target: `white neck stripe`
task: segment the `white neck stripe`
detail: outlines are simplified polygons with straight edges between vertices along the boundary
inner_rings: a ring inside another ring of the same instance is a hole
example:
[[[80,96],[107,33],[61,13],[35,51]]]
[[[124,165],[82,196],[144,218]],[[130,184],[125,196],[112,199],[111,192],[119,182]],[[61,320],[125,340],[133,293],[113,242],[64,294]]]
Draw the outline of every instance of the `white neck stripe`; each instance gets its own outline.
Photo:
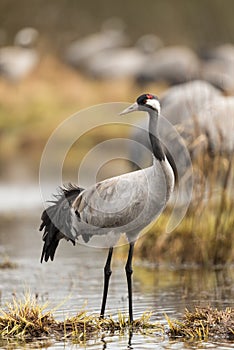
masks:
[[[160,114],[160,104],[158,100],[154,99],[147,99],[146,104],[150,106],[154,109],[158,111],[158,114]]]

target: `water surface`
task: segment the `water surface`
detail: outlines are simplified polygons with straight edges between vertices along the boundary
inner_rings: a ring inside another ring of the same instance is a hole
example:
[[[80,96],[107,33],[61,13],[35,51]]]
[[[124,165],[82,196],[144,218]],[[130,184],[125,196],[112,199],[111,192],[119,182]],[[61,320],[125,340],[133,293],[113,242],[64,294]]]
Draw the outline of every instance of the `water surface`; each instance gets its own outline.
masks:
[[[32,294],[37,295],[40,303],[48,301],[50,309],[55,307],[54,314],[58,320],[62,320],[66,317],[74,315],[84,307],[89,313],[99,314],[100,309],[103,280],[103,268],[107,254],[107,250],[85,247],[80,245],[74,248],[69,242],[61,242],[56,255],[55,261],[41,264],[39,263],[42,246],[41,235],[38,231],[42,207],[38,202],[30,208],[21,206],[2,213],[0,224],[0,256],[6,255],[19,266],[15,269],[0,270],[0,279],[1,307],[7,301],[11,301],[13,294],[21,297],[28,289]],[[134,283],[134,317],[140,317],[144,311],[153,311],[152,320],[167,325],[165,314],[174,319],[181,319],[186,307],[190,309],[196,306],[205,306],[209,305],[220,309],[234,306],[234,266],[223,269],[215,269],[211,270],[185,266],[178,268],[171,266],[151,266],[135,260],[133,277]],[[134,333],[131,342],[132,349],[229,349],[234,347],[233,343],[227,342],[196,342],[180,340],[171,340],[167,337],[156,334],[149,336]],[[126,262],[121,259],[118,249],[113,259],[113,271],[107,303],[107,314],[117,317],[118,311],[127,312],[127,292],[124,266]],[[128,334],[121,336],[106,336],[88,341],[85,346],[77,345],[70,342],[58,342],[51,340],[48,349],[68,349],[72,348],[101,349],[128,349]],[[1,348],[5,348],[3,344]]]

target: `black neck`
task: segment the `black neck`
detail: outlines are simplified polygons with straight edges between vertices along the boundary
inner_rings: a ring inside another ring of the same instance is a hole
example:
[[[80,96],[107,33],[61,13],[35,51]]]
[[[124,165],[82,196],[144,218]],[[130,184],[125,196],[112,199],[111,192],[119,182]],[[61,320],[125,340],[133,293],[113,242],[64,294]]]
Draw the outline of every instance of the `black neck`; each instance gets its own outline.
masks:
[[[160,161],[166,160],[165,159],[165,155],[162,148],[161,143],[158,136],[158,115],[156,111],[154,110],[148,111],[150,119],[149,122],[149,137],[151,142],[153,153],[156,159],[157,159]]]

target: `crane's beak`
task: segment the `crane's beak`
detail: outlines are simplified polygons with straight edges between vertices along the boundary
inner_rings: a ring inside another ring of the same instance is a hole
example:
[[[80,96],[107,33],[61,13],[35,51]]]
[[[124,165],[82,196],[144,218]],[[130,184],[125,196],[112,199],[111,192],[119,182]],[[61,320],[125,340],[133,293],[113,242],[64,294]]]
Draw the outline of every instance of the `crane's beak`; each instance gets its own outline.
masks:
[[[136,111],[140,110],[139,109],[139,107],[136,101],[135,103],[134,103],[125,109],[120,113],[119,114],[119,115],[123,115]]]

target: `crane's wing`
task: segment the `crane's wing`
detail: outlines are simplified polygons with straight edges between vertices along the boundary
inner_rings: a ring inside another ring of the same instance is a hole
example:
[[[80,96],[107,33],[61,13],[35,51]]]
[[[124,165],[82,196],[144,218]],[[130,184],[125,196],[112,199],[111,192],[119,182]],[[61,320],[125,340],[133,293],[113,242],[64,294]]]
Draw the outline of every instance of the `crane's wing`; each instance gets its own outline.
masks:
[[[105,180],[94,185],[88,189],[83,191],[76,199],[72,205],[76,214],[80,219],[81,221],[90,225],[102,228],[115,228],[126,225],[138,217],[144,208],[149,192],[148,179],[145,171],[140,170],[134,172],[122,175],[109,179]]]
[[[52,202],[53,204],[43,211],[41,218],[42,222],[39,229],[41,232],[44,228],[43,238],[44,244],[41,256],[41,263],[43,260],[48,261],[49,257],[53,261],[56,249],[59,243],[60,239],[64,238],[71,241],[75,246],[75,240],[71,233],[71,206],[73,202],[76,198],[83,190],[83,189],[70,184],[65,188],[61,188],[60,193],[56,195],[56,199]]]

